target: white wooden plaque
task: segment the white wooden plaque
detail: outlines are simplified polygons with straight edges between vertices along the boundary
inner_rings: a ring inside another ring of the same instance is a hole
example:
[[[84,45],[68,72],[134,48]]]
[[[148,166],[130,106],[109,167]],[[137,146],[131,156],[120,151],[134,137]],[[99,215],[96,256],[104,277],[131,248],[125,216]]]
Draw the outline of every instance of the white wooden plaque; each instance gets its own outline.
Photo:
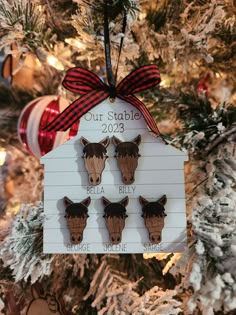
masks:
[[[186,244],[186,218],[184,172],[184,163],[188,158],[186,154],[172,146],[164,144],[161,139],[155,137],[149,133],[146,123],[141,114],[136,108],[117,98],[113,104],[108,99],[98,105],[81,118],[78,135],[42,157],[41,162],[44,166],[45,177],[44,182],[44,209],[46,217],[44,227],[44,253],[134,253],[157,252],[182,252]],[[111,141],[107,149],[108,158],[102,176],[101,184],[97,186],[89,186],[87,172],[84,165],[83,154],[83,148],[79,141],[82,136],[92,142],[99,142],[107,136],[111,137],[114,135],[123,141],[132,141],[139,133],[141,137],[141,143],[139,147],[140,157],[138,161],[138,167],[135,173],[135,182],[131,185],[123,185],[115,156],[115,148]],[[167,196],[165,225],[162,234],[162,241],[158,244],[149,243],[149,235],[142,217],[142,208],[138,200],[140,195],[149,201],[155,201],[165,194]],[[103,217],[104,207],[101,200],[102,195],[113,202],[118,202],[126,196],[129,196],[129,203],[126,208],[128,217],[125,222],[125,227],[122,233],[122,240],[120,244],[114,245],[110,243],[108,231]],[[83,235],[83,241],[77,245],[71,245],[70,236],[65,217],[64,195],[76,203],[90,196],[89,216]]]

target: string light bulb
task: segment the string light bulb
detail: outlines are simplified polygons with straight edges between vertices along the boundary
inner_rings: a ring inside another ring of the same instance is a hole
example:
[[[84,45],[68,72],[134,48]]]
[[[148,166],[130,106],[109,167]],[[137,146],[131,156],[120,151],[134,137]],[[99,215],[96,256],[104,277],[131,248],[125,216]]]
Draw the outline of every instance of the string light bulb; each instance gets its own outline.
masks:
[[[82,50],[85,50],[86,48],[83,42],[77,39],[71,38],[66,38],[65,41],[66,43],[72,46],[74,46]]]
[[[4,164],[6,156],[6,152],[4,148],[0,148],[0,166],[2,166]]]
[[[58,70],[59,70],[63,71],[64,70],[64,66],[62,64],[56,57],[51,54],[48,54],[46,60],[48,64]]]

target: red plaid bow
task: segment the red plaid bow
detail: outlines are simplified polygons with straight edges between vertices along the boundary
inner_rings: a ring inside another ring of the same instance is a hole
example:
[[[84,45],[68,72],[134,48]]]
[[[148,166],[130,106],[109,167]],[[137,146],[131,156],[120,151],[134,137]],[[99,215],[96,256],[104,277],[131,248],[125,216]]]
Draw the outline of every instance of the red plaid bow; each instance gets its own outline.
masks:
[[[66,75],[62,83],[64,87],[72,92],[78,93],[81,97],[72,103],[49,124],[44,128],[48,131],[64,131],[69,128],[93,107],[100,103],[108,97],[117,97],[135,106],[142,114],[145,120],[152,131],[163,139],[154,120],[146,107],[133,93],[139,92],[155,86],[161,82],[159,71],[156,65],[148,65],[139,68],[128,75],[120,82],[116,88],[112,89],[108,85],[101,81],[99,77],[90,71],[79,67],[75,67],[68,70]]]

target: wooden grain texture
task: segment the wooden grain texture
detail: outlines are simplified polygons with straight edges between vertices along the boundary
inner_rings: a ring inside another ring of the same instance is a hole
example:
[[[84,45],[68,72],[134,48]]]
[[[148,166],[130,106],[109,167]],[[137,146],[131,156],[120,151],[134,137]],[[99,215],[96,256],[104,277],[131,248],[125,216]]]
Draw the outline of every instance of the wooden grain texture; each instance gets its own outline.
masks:
[[[124,141],[122,142],[121,140],[114,136],[112,137],[112,141],[116,148],[115,151],[116,153],[115,158],[116,156],[118,166],[121,172],[121,175],[122,181],[125,185],[129,185],[133,183],[135,180],[135,172],[138,166],[138,159],[140,156],[139,152],[139,148],[138,148],[141,142],[141,136],[139,135],[130,141]]]
[[[76,137],[57,148],[41,158],[41,163],[45,165],[44,200],[46,218],[44,229],[44,253],[132,253],[155,252],[182,252],[186,244],[186,218],[184,172],[184,162],[188,160],[187,154],[170,145],[166,145],[159,139],[149,133],[145,122],[138,110],[117,98],[115,103],[111,103],[107,100],[97,106],[88,113],[82,117],[78,134]],[[139,146],[140,157],[138,161],[138,166],[135,172],[135,181],[130,185],[125,185],[122,180],[115,156],[115,146],[111,144],[107,147],[107,159],[100,184],[95,186],[88,184],[87,172],[82,158],[83,152],[83,147],[80,143],[80,138],[84,137],[90,141],[99,142],[107,136],[111,139],[114,135],[122,141],[131,140],[140,135],[142,140]],[[63,200],[64,195],[76,202],[91,196],[86,229],[83,234],[83,241],[76,245],[71,244],[70,237],[63,214],[64,209]],[[159,199],[165,193],[169,202],[165,206],[166,215],[165,226],[162,231],[162,241],[158,244],[152,244],[149,239],[149,234],[146,228],[142,216],[142,207],[139,202],[139,196],[144,196],[149,201]],[[128,216],[125,221],[125,226],[122,232],[122,241],[118,244],[111,245],[108,232],[103,217],[104,206],[101,199],[103,195],[113,202],[119,202],[124,196],[129,196],[129,203],[126,208]]]
[[[162,231],[165,225],[165,217],[168,215],[165,213],[165,209],[164,207],[167,201],[166,195],[163,195],[162,197],[155,201],[149,201],[144,198],[145,197],[140,196],[139,199],[140,203],[142,206],[142,216],[144,219],[145,225],[149,233],[149,239],[152,244],[159,244],[162,240]]]
[[[105,218],[106,226],[109,233],[110,241],[113,245],[115,244],[119,244],[122,240],[122,232],[125,226],[125,221],[128,216],[127,217],[126,210],[126,205],[127,207],[129,200],[127,195],[125,198],[118,202],[112,202],[106,198],[102,196],[102,201],[105,207],[104,209],[104,213],[105,213],[103,217]]]
[[[107,158],[107,154],[106,156],[107,151],[106,149],[109,144],[110,141],[109,137],[106,137],[102,140],[98,142],[91,142],[85,138],[81,136],[80,143],[82,144],[83,148],[83,156],[85,167],[87,171],[88,175],[88,183],[93,186],[99,185],[101,182],[102,177],[102,173],[105,167],[105,163]]]
[[[2,68],[2,77],[5,78],[11,78],[11,83],[19,88],[24,89],[32,89],[36,81],[36,79],[34,76],[35,69],[38,67],[36,59],[37,59],[36,56],[30,53],[27,53],[26,56],[22,56],[22,53],[18,51],[15,45],[11,45],[11,49],[14,53],[12,54],[7,55],[3,63]]]
[[[88,206],[90,205],[91,199],[90,197],[87,198],[80,202],[76,203],[75,203],[66,196],[63,199],[66,207],[65,211],[66,215],[65,216],[67,223],[68,230],[70,231],[70,235],[71,243],[74,244],[79,244],[82,242],[83,238],[83,234],[84,230],[86,227],[88,215]]]
[[[31,290],[33,297],[32,301],[30,303],[26,312],[26,315],[62,315],[61,311],[60,310],[61,308],[59,303],[55,296],[51,294],[46,294],[43,296],[39,295],[39,294],[34,286],[33,285]]]

